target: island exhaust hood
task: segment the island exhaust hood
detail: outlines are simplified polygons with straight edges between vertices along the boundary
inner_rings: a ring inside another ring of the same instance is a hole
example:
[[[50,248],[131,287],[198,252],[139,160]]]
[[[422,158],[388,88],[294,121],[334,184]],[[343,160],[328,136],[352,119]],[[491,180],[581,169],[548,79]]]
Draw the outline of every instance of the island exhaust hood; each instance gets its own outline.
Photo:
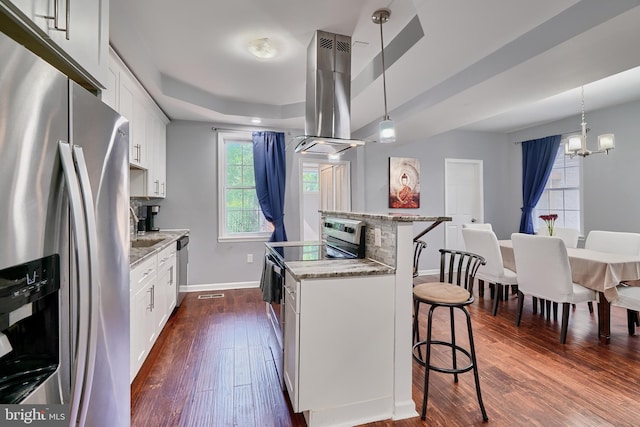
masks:
[[[297,143],[295,152],[309,153],[329,155],[340,153],[352,147],[364,145],[365,141],[351,139],[350,118],[351,78],[351,37],[317,30],[314,34],[307,51],[307,70],[305,116],[305,135],[296,137]]]

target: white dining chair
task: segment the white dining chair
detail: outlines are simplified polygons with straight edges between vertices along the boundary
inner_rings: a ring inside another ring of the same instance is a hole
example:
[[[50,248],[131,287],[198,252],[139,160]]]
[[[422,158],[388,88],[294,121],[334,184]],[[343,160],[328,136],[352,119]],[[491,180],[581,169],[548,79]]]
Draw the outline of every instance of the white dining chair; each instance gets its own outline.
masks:
[[[631,255],[640,255],[640,233],[606,231],[598,230],[593,230],[588,233],[585,243],[585,249],[589,249],[604,252]]]
[[[462,228],[465,229],[476,229],[489,230],[493,231],[492,229],[492,225],[489,223],[464,223],[466,224],[462,224]]]
[[[498,303],[503,293],[503,286],[509,287],[518,284],[516,273],[511,270],[504,267],[503,261],[498,240],[494,232],[490,230],[470,228],[462,228],[462,234],[466,250],[484,257],[486,264],[481,266],[476,274],[476,278],[479,282],[479,292],[482,297],[484,293],[484,281],[494,285],[495,289],[492,313],[495,317],[498,309]],[[508,291],[503,294],[508,295]]]
[[[560,342],[565,344],[567,332],[570,308],[571,304],[593,301],[596,297],[596,292],[573,282],[570,266],[565,244],[561,238],[552,236],[540,236],[514,233],[511,237],[518,276],[518,309],[516,317],[516,327],[520,324],[525,294],[542,299],[563,304]]]
[[[593,230],[588,233],[585,243],[585,248],[602,252],[614,253],[628,255],[640,255],[640,233],[607,231],[599,230]],[[618,290],[619,298],[611,302],[611,305],[627,309],[627,314],[629,334],[634,336],[635,330],[635,326],[640,326],[638,319],[638,311],[640,311],[640,288],[631,286],[619,285]]]
[[[640,310],[640,287],[636,286],[628,286],[624,284],[618,285],[618,298],[611,302],[611,305],[627,309],[627,319],[629,335],[635,335],[635,327],[640,325],[640,320],[638,317],[638,313]]]
[[[553,232],[553,236],[560,237],[564,241],[566,248],[577,248],[578,244],[579,236],[580,232],[576,229],[559,227],[554,227]],[[548,227],[544,226],[539,228],[537,232],[538,235],[547,236],[549,235]]]

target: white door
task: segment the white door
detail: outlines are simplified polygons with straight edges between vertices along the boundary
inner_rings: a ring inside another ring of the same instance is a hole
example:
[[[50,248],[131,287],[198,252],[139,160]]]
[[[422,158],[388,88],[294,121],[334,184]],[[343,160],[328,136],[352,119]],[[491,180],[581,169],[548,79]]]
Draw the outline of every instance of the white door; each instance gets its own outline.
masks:
[[[452,218],[452,222],[446,222],[445,235],[446,247],[450,249],[464,249],[464,244],[461,233],[462,223],[484,222],[483,213],[483,160],[451,159],[445,159],[445,215]]]
[[[300,165],[301,174],[300,191],[301,235],[304,241],[320,240],[320,217],[319,210],[346,211],[351,211],[350,163],[344,161],[336,163],[332,162],[301,160]]]

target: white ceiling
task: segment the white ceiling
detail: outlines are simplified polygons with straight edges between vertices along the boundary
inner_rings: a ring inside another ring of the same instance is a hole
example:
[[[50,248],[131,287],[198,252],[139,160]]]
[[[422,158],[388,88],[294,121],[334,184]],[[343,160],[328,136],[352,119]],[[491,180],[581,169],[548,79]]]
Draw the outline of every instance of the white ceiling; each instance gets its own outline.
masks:
[[[352,135],[359,138],[373,139],[383,112],[382,80],[379,75],[380,32],[370,17],[377,8],[389,7],[392,19],[383,25],[389,114],[396,123],[399,142],[410,142],[457,128],[501,132],[509,132],[574,115],[579,124],[580,87],[585,85],[585,106],[588,111],[640,98],[640,57],[637,53],[637,42],[640,38],[640,0],[536,0],[320,0],[244,0],[222,1],[198,0],[110,0],[110,43],[170,118],[252,126],[251,118],[262,117],[262,127],[304,129],[306,51],[315,29],[352,36]],[[260,60],[248,53],[246,46],[250,40],[271,37],[280,53],[272,60]]]

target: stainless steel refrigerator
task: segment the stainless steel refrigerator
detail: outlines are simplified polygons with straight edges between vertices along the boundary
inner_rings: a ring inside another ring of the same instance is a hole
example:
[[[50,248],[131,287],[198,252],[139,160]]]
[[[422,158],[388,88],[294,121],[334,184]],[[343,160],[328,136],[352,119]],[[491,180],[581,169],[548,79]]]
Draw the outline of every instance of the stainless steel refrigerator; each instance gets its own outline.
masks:
[[[0,404],[68,404],[68,425],[122,427],[130,424],[129,343],[129,232],[128,221],[129,193],[128,122],[94,96],[5,35],[0,34],[0,236]]]

